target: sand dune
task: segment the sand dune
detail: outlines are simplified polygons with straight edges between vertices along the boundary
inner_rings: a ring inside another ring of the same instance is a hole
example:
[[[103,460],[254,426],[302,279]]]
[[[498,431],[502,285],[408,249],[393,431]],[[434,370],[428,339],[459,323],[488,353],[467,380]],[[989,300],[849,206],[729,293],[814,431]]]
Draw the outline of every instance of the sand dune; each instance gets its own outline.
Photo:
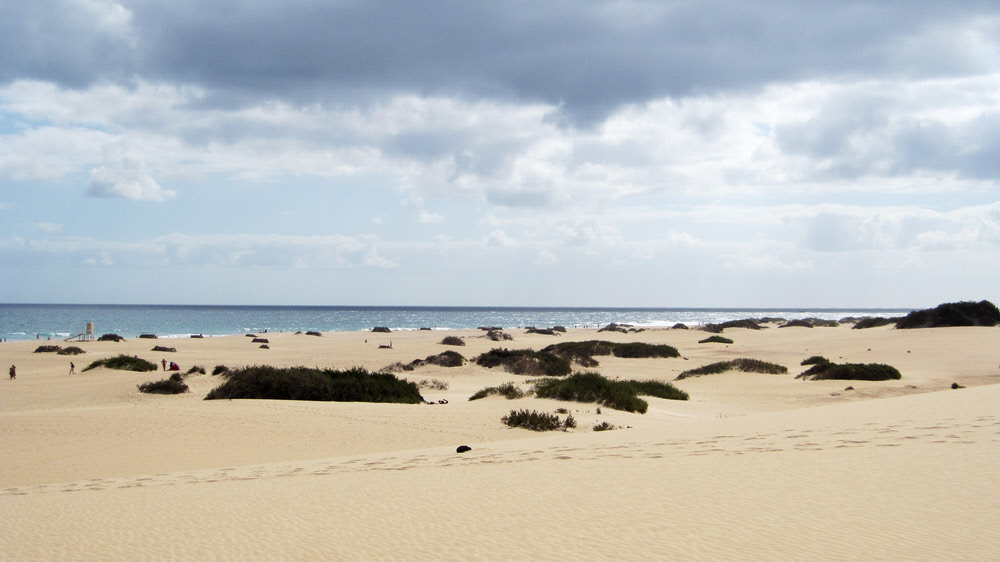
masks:
[[[18,365],[19,379],[3,383],[0,423],[4,452],[0,465],[0,514],[6,523],[0,544],[5,559],[315,559],[550,559],[581,558],[786,559],[994,559],[1000,550],[1000,468],[1000,330],[993,328],[914,330],[825,328],[726,330],[733,345],[697,344],[705,333],[664,330],[625,335],[581,330],[559,337],[517,334],[507,347],[538,347],[568,339],[609,339],[674,344],[687,359],[630,360],[601,357],[599,371],[611,377],[672,379],[683,369],[745,355],[787,365],[789,375],[722,374],[678,381],[693,399],[686,402],[652,399],[645,415],[540,399],[466,401],[469,395],[483,387],[526,378],[468,365],[460,368],[424,367],[400,376],[448,381],[448,390],[423,391],[426,398],[449,400],[443,406],[275,401],[204,401],[200,398],[220,381],[210,375],[188,377],[193,392],[177,396],[146,396],[134,390],[138,383],[163,377],[163,373],[131,374],[101,369],[69,376],[67,357],[31,353],[36,342],[3,343],[3,358]],[[497,345],[469,330],[464,348],[440,346],[441,332],[324,334],[323,338],[269,333],[270,351],[237,337],[171,342],[180,366],[264,364],[378,368],[454,348],[468,358]],[[903,373],[902,381],[795,381],[799,361],[815,353],[840,361],[890,363]],[[514,407],[545,410],[568,407],[580,423],[576,431],[541,434],[505,428],[498,419]],[[148,341],[85,344],[88,354],[73,359],[78,369],[97,358],[123,352],[158,361]],[[604,432],[589,430],[599,420],[630,428]],[[459,444],[471,445],[472,451],[456,454]]]

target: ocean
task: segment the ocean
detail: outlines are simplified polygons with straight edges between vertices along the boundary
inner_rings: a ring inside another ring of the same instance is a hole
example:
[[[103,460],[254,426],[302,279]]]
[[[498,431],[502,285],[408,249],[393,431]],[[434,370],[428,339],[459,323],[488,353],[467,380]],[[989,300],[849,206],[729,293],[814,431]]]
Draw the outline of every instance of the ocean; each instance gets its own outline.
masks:
[[[141,334],[155,334],[159,337],[222,336],[260,332],[333,331],[360,331],[383,325],[393,330],[440,329],[473,329],[483,326],[510,328],[563,326],[569,328],[600,327],[612,322],[640,327],[668,327],[677,323],[694,324],[714,323],[747,318],[775,317],[789,319],[815,318],[838,320],[845,317],[906,315],[911,309],[831,308],[570,308],[383,306],[241,306],[0,304],[0,338],[10,340],[41,339],[61,340],[85,332],[87,322],[94,322],[94,335],[113,333],[125,337],[135,337]]]

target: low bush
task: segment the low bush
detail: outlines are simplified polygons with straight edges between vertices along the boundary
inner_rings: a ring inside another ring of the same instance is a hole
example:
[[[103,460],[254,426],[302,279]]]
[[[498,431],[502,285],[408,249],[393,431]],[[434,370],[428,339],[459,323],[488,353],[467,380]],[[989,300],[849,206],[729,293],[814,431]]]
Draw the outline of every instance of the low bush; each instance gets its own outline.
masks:
[[[606,431],[618,429],[616,426],[606,421],[600,423],[593,426],[593,431],[597,432],[602,431]]]
[[[707,324],[701,328],[704,330],[713,333],[720,333],[729,328],[742,328],[756,330],[762,329],[760,325],[755,321],[751,319],[743,319],[724,322],[719,324]]]
[[[116,334],[111,333],[109,334],[104,334],[99,337],[97,341],[107,341],[120,342],[126,339]]]
[[[50,353],[59,352],[62,348],[57,345],[41,345],[35,349],[34,353]]]
[[[620,358],[675,358],[680,356],[677,349],[669,345],[634,342],[630,343],[618,343],[600,340],[589,340],[577,342],[564,342],[547,346],[540,351],[544,353],[551,353],[564,359],[568,362],[575,362],[584,367],[592,368],[598,366],[598,362],[593,356],[604,356],[613,355]]]
[[[212,373],[213,376],[229,373],[229,368],[223,365],[217,365],[213,368]]]
[[[138,390],[143,393],[166,394],[178,394],[188,392],[189,388],[183,380],[179,373],[174,373],[170,378],[157,381],[144,383],[138,386]]]
[[[806,380],[863,380],[870,381],[897,380],[901,378],[900,372],[892,366],[881,364],[853,364],[849,363],[841,364],[827,363],[817,363],[796,377]]]
[[[440,344],[444,345],[457,346],[466,346],[464,340],[459,337],[455,336],[446,336],[441,340]]]
[[[779,326],[779,328],[796,327],[814,328],[812,323],[806,320],[791,320]]]
[[[487,333],[486,337],[492,341],[512,341],[514,337],[509,334],[498,329],[490,329]]]
[[[879,327],[894,324],[898,321],[898,318],[868,317],[859,319],[854,325],[852,329],[865,329]]]
[[[976,326],[994,326],[1000,323],[1000,310],[991,302],[984,300],[977,303],[973,302],[959,302],[942,304],[932,309],[913,311],[896,322],[896,329],[908,329],[934,327]]]
[[[759,360],[748,358],[739,358],[734,360],[714,363],[680,373],[674,380],[681,380],[692,377],[714,374],[718,374],[733,370],[751,373],[776,374],[786,374],[788,370],[784,366]]]
[[[375,327],[370,331],[377,333],[391,333],[391,330],[387,327],[382,326],[384,327]]]
[[[176,348],[170,347],[158,346],[154,346],[154,348],[152,348],[152,351],[157,352],[177,352]]]
[[[206,370],[204,367],[195,365],[197,366],[192,366],[186,373],[187,375],[198,374],[202,374],[202,375],[206,374]]]
[[[714,343],[731,344],[735,342],[733,340],[722,336],[714,335],[699,341],[698,343]]]
[[[450,386],[448,382],[435,379],[424,379],[417,383],[418,388],[428,388],[434,390],[439,390],[441,391],[448,390]]]
[[[519,427],[535,431],[548,431],[564,429],[568,427],[575,427],[575,421],[572,421],[572,426],[566,425],[566,423],[561,421],[557,415],[553,414],[524,410],[513,410],[508,414],[501,419],[502,423],[510,427]],[[571,416],[566,419],[570,420]]]
[[[621,324],[611,323],[606,326],[598,330],[598,332],[611,331],[624,333],[628,333],[628,329],[632,326],[625,324]]]
[[[522,398],[526,396],[525,392],[512,382],[508,382],[496,387],[487,387],[476,392],[469,399],[469,401],[485,398],[489,396],[496,395],[503,396],[509,400]]]
[[[689,328],[686,324],[682,323],[677,323],[671,327],[674,329],[689,330]]]
[[[526,334],[534,334],[549,335],[554,336],[559,335],[554,329],[550,329],[546,328],[540,329],[534,327],[530,327],[526,329]]]
[[[138,337],[142,339],[157,339],[157,335],[153,334],[140,334]]]
[[[251,343],[257,343],[268,344],[269,340],[266,338],[254,338]]]
[[[669,399],[688,400],[688,395],[668,383],[656,381],[613,381],[595,372],[583,372],[574,374],[564,379],[548,379],[536,382],[535,393],[537,397],[580,402],[591,402],[622,411],[645,413],[649,404],[638,396],[643,395]]]
[[[572,369],[568,361],[552,353],[546,352],[538,352],[529,349],[513,350],[495,348],[481,355],[474,360],[478,365],[489,368],[500,367],[509,372],[516,374],[534,376],[564,376],[570,374]]]
[[[316,331],[308,331],[307,330],[306,335],[321,337],[322,335],[320,332]]]
[[[156,364],[134,356],[120,355],[114,357],[95,361],[81,371],[88,371],[100,367],[104,367],[109,369],[124,370],[139,372],[155,371],[159,369]]]
[[[75,346],[71,346],[57,351],[57,354],[62,355],[73,355],[86,354],[85,350],[84,350],[79,347]]]
[[[268,366],[252,366],[231,371],[225,382],[208,393],[205,400],[222,399],[261,399],[357,402],[383,402],[416,404],[424,401],[416,384],[397,378],[393,375],[384,373],[370,373],[361,367],[342,371],[304,367],[280,368]]]
[[[831,362],[823,356],[812,356],[800,362],[800,365],[803,365],[830,364]]]

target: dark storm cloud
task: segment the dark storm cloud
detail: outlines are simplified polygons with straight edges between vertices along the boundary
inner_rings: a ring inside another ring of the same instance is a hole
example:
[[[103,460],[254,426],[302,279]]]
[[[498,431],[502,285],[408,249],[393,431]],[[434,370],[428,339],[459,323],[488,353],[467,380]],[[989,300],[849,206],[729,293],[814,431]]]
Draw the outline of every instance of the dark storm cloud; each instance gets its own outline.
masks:
[[[494,2],[228,1],[175,0],[122,2],[131,13],[131,41],[111,25],[96,26],[94,13],[69,2],[26,2],[4,9],[0,47],[1,79],[36,78],[76,86],[92,81],[132,77],[202,85],[213,91],[212,103],[237,104],[262,99],[353,104],[399,92],[478,98],[482,97],[561,104],[573,120],[588,122],[622,105],[655,97],[754,87],[773,81],[835,76],[863,77],[870,74],[943,75],[976,71],[976,58],[961,48],[935,48],[936,41],[946,45],[948,33],[931,33],[999,9],[989,2],[942,3],[938,2],[703,2]]]

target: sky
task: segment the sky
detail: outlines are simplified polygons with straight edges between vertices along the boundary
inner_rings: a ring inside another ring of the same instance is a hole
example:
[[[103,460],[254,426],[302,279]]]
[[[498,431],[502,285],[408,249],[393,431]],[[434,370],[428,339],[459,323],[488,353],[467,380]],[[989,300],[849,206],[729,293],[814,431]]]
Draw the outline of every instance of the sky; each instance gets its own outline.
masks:
[[[0,0],[0,302],[49,303],[675,307],[928,307],[961,300],[1000,300],[1000,5],[993,1],[756,1],[734,0],[595,1],[111,0]]]

